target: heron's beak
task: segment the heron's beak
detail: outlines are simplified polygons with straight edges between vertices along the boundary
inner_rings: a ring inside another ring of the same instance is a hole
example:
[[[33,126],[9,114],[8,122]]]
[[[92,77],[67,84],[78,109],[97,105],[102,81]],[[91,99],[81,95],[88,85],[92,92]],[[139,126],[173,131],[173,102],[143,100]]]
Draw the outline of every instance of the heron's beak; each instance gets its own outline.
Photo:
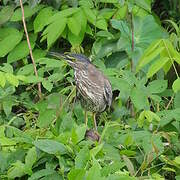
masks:
[[[74,67],[74,63],[76,62],[76,59],[71,57],[69,54],[63,54],[56,52],[48,52],[48,55],[55,57],[58,59],[62,59],[66,61],[67,61],[70,66]]]
[[[66,60],[66,56],[67,55],[56,52],[48,52],[48,55],[55,57],[58,59],[62,59]]]

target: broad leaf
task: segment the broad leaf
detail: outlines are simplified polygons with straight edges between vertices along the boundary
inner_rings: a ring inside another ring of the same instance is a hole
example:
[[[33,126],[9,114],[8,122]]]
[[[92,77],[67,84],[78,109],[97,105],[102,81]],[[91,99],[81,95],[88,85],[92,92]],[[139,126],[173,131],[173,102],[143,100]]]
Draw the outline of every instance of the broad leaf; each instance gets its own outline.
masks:
[[[75,167],[76,169],[85,168],[87,164],[90,159],[90,154],[89,150],[87,146],[84,146],[84,148],[80,150],[78,154],[75,159]]]
[[[65,146],[61,143],[54,140],[42,139],[44,140],[38,140],[34,141],[34,145],[39,149],[49,154],[60,154],[62,155],[67,153],[67,150]]]
[[[47,8],[42,9],[38,14],[35,19],[33,23],[34,27],[35,34],[36,33],[40,31],[43,30],[43,29],[47,23],[48,19],[53,15],[52,9],[51,7],[47,7]]]
[[[172,88],[175,93],[178,93],[176,92],[180,91],[180,78],[176,79],[173,83]]]

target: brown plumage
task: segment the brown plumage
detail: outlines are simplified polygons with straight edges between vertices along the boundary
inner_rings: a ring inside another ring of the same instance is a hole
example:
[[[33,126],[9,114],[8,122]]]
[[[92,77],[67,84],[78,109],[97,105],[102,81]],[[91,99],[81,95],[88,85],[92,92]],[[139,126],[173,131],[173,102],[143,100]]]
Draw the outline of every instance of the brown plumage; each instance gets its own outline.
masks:
[[[63,59],[67,60],[70,65],[74,70],[74,74],[75,82],[77,89],[77,96],[81,103],[82,107],[84,107],[85,111],[85,123],[87,126],[87,115],[86,111],[89,111],[93,113],[93,117],[95,129],[97,130],[97,127],[95,118],[95,114],[98,112],[102,112],[107,108],[105,107],[110,107],[112,102],[112,90],[111,85],[109,81],[105,75],[91,63],[89,59],[85,56],[81,54],[69,54],[49,53],[52,55],[59,58],[63,58]]]

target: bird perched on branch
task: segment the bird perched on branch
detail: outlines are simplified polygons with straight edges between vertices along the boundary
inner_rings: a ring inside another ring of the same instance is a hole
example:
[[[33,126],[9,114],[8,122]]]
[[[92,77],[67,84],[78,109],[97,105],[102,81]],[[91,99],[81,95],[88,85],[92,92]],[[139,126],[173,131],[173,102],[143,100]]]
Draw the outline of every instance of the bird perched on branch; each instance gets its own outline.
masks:
[[[112,88],[110,83],[106,76],[98,69],[93,65],[87,57],[81,54],[62,54],[55,52],[50,52],[49,54],[59,59],[63,58],[63,59],[67,61],[70,66],[74,69],[74,74],[75,82],[77,90],[77,96],[80,101],[82,106],[85,110],[85,124],[87,125],[88,120],[87,115],[87,111],[88,111],[92,112],[94,125],[96,132],[97,130],[96,117],[96,113],[100,113],[104,111],[106,107],[110,107],[112,102]]]

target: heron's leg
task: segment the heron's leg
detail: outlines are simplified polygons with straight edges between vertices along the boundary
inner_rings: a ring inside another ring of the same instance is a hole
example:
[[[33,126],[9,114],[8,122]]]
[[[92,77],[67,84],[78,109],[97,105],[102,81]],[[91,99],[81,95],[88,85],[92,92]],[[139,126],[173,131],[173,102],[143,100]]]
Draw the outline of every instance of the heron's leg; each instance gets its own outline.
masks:
[[[96,116],[96,113],[93,113],[93,121],[95,130],[97,131]]]
[[[88,120],[87,111],[85,111],[85,126],[87,126]]]

